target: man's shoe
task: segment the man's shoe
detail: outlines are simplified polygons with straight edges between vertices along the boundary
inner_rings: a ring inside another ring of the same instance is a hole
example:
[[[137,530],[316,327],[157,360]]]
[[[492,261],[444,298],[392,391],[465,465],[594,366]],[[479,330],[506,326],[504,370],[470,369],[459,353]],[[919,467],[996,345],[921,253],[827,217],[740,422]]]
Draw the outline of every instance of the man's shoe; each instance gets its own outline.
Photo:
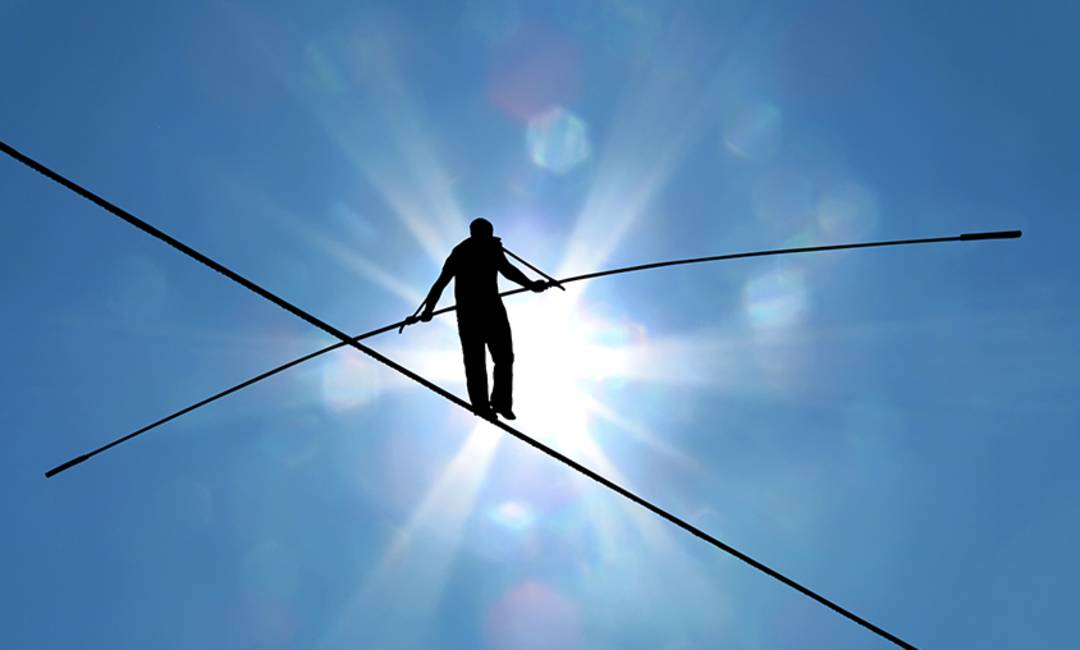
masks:
[[[508,420],[515,420],[516,416],[513,412],[510,407],[506,406],[507,407],[494,407],[494,411],[505,419]]]
[[[490,421],[496,421],[496,411],[489,406],[481,408],[473,407],[473,411],[477,416]]]

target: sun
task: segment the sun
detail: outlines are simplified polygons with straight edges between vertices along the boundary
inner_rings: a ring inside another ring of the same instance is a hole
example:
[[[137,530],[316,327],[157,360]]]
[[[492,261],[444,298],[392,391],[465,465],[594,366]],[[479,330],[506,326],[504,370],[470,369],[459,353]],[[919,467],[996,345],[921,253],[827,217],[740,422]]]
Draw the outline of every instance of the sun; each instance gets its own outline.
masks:
[[[511,327],[515,354],[513,395],[516,420],[511,425],[568,455],[594,447],[589,433],[591,421],[597,417],[610,419],[612,410],[593,397],[594,389],[609,380],[629,380],[642,374],[643,369],[634,367],[641,356],[623,334],[629,326],[606,321],[583,306],[584,289],[570,285],[565,292],[553,288],[540,295],[528,293],[509,298],[505,302]],[[457,386],[464,400],[464,369],[453,315],[448,315],[438,319],[429,326],[411,328],[409,345],[394,344],[386,352],[434,381],[450,388]],[[490,390],[492,375],[492,362],[489,354],[487,360]]]
[[[515,350],[515,411],[536,438],[570,455],[593,446],[589,431],[591,419],[598,415],[597,403],[588,390],[606,380],[629,377],[632,373],[630,352],[623,346],[604,343],[604,335],[615,327],[580,308],[583,291],[570,287],[566,293],[553,288],[541,296],[525,296],[508,308],[513,330]]]

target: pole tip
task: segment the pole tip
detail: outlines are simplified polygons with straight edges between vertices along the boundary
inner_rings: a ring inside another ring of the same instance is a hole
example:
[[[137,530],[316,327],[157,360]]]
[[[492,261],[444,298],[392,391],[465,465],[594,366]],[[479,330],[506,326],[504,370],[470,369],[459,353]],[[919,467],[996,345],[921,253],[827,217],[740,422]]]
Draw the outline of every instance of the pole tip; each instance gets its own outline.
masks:
[[[45,477],[49,478],[87,460],[90,456],[86,454],[74,458],[64,463],[45,472]]]
[[[1019,238],[1023,235],[1021,230],[1009,230],[1007,231],[999,231],[975,233],[966,233],[961,235],[959,239],[967,241],[974,240],[999,239],[1008,239]]]

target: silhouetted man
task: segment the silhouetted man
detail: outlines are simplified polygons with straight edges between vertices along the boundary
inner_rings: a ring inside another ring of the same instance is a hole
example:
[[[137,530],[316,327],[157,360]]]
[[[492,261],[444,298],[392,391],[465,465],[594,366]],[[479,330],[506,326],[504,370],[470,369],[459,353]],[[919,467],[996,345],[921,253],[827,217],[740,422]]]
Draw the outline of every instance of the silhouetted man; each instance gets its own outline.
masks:
[[[485,219],[479,218],[470,223],[470,236],[454,248],[424,302],[420,321],[430,321],[437,302],[452,277],[455,281],[455,294],[459,335],[461,342],[469,397],[476,414],[489,419],[496,413],[510,420],[516,419],[512,409],[512,365],[514,359],[510,325],[498,291],[497,273],[535,292],[542,292],[550,286],[547,282],[530,280],[507,260],[499,238],[493,236],[493,225]],[[494,363],[492,393],[488,398],[485,346],[489,349]]]

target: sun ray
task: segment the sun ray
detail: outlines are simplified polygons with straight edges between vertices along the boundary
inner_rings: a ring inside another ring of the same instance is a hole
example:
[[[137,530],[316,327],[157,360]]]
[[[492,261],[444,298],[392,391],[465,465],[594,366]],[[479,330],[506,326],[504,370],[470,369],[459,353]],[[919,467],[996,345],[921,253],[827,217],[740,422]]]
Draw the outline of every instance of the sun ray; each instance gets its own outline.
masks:
[[[485,480],[491,462],[502,437],[490,425],[482,424],[475,427],[453,458],[448,463],[410,516],[406,525],[396,533],[376,565],[355,594],[324,641],[331,647],[337,647],[343,640],[367,638],[379,631],[390,631],[403,647],[421,646],[426,630],[441,600],[452,562],[462,538],[465,523],[472,511],[477,495]]]
[[[345,267],[400,298],[407,304],[413,305],[419,303],[423,296],[415,287],[403,281],[386,269],[360,255],[354,247],[349,247],[340,240],[305,225],[303,220],[297,218],[292,221],[294,234],[302,237]]]
[[[325,96],[294,84],[295,93],[306,103],[329,137],[370,183],[432,260],[441,262],[447,248],[465,230],[465,218],[453,190],[453,181],[440,160],[434,145],[436,140],[426,127],[397,67],[392,45],[384,34],[372,27],[356,33],[340,42],[314,46],[323,52],[322,58],[339,57],[344,61],[357,90],[363,92],[363,102],[357,102],[354,94],[343,97]]]
[[[627,380],[670,385],[705,388],[724,388],[743,379],[735,376],[740,360],[745,354],[746,342],[722,330],[710,329],[697,332],[658,338],[650,337],[626,346],[622,350],[626,358],[626,370],[620,377]]]
[[[298,70],[293,60],[284,58],[270,46],[266,35],[255,43],[267,66],[289,92],[308,109],[330,140],[367,180],[408,231],[433,260],[441,261],[446,249],[465,228],[465,218],[453,190],[454,181],[441,162],[435,147],[436,140],[428,128],[398,69],[394,40],[397,29],[382,17],[371,13],[345,30],[305,44],[301,60],[306,67]]]
[[[585,285],[557,295],[525,296],[508,303],[518,355],[516,408],[529,433],[618,482],[626,482],[590,430],[599,419],[629,434],[637,443],[684,467],[694,467],[693,459],[593,395],[609,381],[625,381],[721,389],[735,382],[731,375],[739,345],[712,332],[657,338],[610,335],[618,327],[590,313],[582,301]],[[336,45],[319,44],[311,59],[346,72],[325,77],[339,90],[353,84],[363,95],[364,123],[359,123],[355,91],[329,96],[295,88],[333,142],[377,193],[427,255],[438,265],[464,231],[465,219],[454,195],[454,183],[436,156],[436,140],[428,133],[396,66],[392,40],[367,27]],[[624,100],[604,146],[598,149],[593,182],[583,202],[558,274],[599,269],[647,214],[655,212],[668,182],[683,160],[715,94],[718,75],[695,64],[694,47],[674,39],[680,49],[663,64],[646,60],[641,83]],[[474,439],[479,430],[497,438],[501,435],[484,426],[476,430],[432,486],[401,532],[387,545],[377,566],[353,599],[333,632],[335,639],[350,639],[360,625],[388,625],[407,632],[414,644],[422,644],[425,625],[440,600],[450,565],[496,444]],[[629,503],[613,507],[611,495],[593,491],[589,480],[590,489],[577,498],[601,546],[600,553],[625,563],[637,545],[673,555],[678,577],[716,602],[700,568],[649,515]],[[410,328],[408,338],[387,342],[387,353],[440,383],[464,384],[461,358],[450,318],[442,318],[443,326]],[[322,249],[352,269],[413,304],[420,295],[366,260],[353,261],[353,252],[315,233]],[[430,542],[423,533],[437,525],[448,541]],[[392,379],[385,383],[396,389],[408,384]],[[684,64],[674,75],[671,61]],[[393,581],[408,578],[408,586],[395,585]],[[385,620],[372,620],[389,611]]]
[[[400,298],[407,304],[416,304],[423,298],[416,288],[400,280],[387,269],[366,258],[355,248],[347,246],[340,239],[324,233],[311,226],[313,219],[285,208],[265,193],[238,180],[227,184],[216,178],[222,192],[238,204],[258,213],[261,220],[275,224],[293,236],[300,237],[360,276]]]
[[[608,405],[597,399],[588,396],[589,411],[602,420],[618,428],[627,433],[650,450],[676,462],[685,469],[697,469],[701,466],[697,460],[675,447],[665,442],[646,427],[630,420]]]
[[[713,70],[703,68],[689,41],[673,40],[684,44],[662,61],[651,59],[642,65],[640,80],[620,103],[621,111],[616,115],[608,138],[600,154],[594,179],[576,223],[560,273],[564,274],[601,268],[624,237],[653,204],[682,160],[693,138],[699,133],[718,85],[718,76]],[[672,60],[682,65],[679,74],[672,74]]]

